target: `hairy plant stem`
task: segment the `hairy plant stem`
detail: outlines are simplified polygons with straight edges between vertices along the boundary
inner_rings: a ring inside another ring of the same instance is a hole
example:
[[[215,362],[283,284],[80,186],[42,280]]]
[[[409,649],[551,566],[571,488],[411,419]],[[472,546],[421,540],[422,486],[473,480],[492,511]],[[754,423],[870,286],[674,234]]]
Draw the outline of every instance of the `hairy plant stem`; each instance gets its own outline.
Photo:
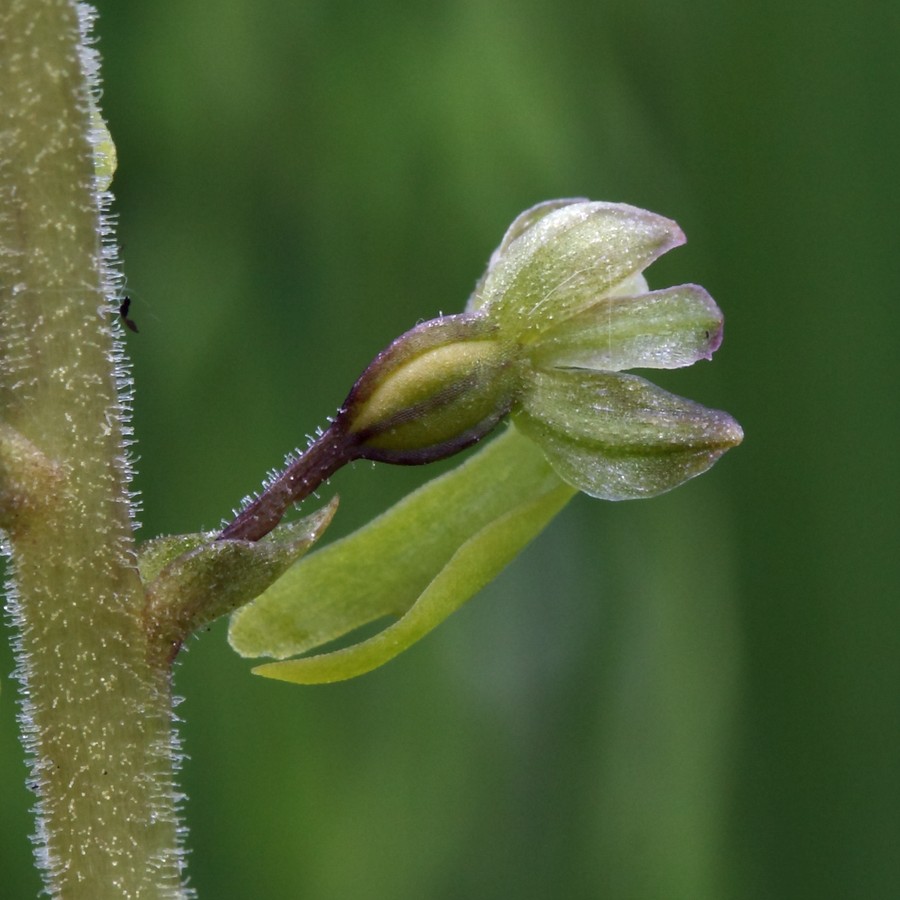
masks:
[[[136,570],[124,448],[120,352],[111,327],[110,282],[100,237],[102,223],[89,140],[89,96],[76,5],[68,0],[0,0],[0,415],[4,445],[0,513],[12,556],[11,616],[16,627],[17,674],[22,684],[22,734],[32,765],[30,783],[37,793],[37,857],[47,891],[58,898],[184,898],[174,765],[176,756],[168,669],[154,661],[142,624],[144,593]]]

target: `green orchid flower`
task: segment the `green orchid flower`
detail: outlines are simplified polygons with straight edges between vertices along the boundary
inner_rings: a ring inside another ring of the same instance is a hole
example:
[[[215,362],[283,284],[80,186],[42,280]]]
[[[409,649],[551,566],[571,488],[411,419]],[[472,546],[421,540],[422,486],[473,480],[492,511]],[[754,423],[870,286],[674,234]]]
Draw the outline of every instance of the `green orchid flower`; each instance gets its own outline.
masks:
[[[336,681],[372,670],[415,642],[491,580],[579,491],[613,500],[654,496],[705,471],[744,435],[732,417],[669,393],[624,370],[635,368],[677,368],[711,357],[722,341],[723,315],[704,289],[691,284],[651,292],[642,273],[654,260],[686,239],[674,221],[628,205],[577,200],[545,202],[521,214],[509,228],[463,313],[422,323],[396,340],[373,361],[354,386],[329,428],[219,535],[219,540],[256,540],[274,527],[290,504],[304,498],[343,464],[359,458],[414,466],[447,457],[481,440],[508,416],[515,426],[458,468],[430,482],[359,531],[300,560],[258,598],[233,614],[229,639],[239,654],[279,659],[253,670],[269,677],[304,683]],[[374,637],[334,651],[290,659],[386,615],[395,620]]]
[[[571,485],[592,496],[614,500],[652,496],[668,490],[709,468],[726,450],[742,441],[742,430],[730,416],[673,395],[624,370],[635,368],[678,368],[711,357],[722,341],[723,315],[705,289],[691,284],[650,292],[642,273],[655,259],[686,240],[674,221],[628,205],[573,200],[544,202],[520,215],[509,229],[467,308],[497,325],[498,333],[515,340],[525,365],[512,413],[518,428],[538,444],[559,475]]]
[[[354,386],[328,430],[222,532],[221,538],[257,540],[276,525],[285,511],[345,464],[359,458],[414,466],[445,458],[479,441],[510,413],[521,431],[537,443],[563,479],[592,496],[615,500],[659,494],[708,469],[726,450],[742,441],[742,430],[730,416],[675,396],[621,370],[638,367],[673,368],[710,358],[722,339],[722,314],[707,293],[695,284],[650,292],[641,272],[655,259],[686,239],[673,221],[629,205],[559,199],[538,205],[519,216],[508,230],[463,313],[422,323],[396,340],[373,361]]]

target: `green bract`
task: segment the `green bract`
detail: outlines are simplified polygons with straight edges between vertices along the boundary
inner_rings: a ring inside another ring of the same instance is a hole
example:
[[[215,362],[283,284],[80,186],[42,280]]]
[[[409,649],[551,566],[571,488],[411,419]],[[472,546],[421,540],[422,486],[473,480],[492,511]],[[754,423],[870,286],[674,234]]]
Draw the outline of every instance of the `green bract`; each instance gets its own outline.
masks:
[[[218,618],[233,611],[259,595],[289,569],[318,539],[331,522],[337,507],[336,497],[326,507],[302,519],[283,525],[263,540],[256,542],[235,540],[217,541],[214,534],[200,533],[158,538],[142,547],[138,560],[139,571],[145,587],[144,622],[154,648],[164,658],[173,659],[187,636]]]
[[[256,668],[260,675],[304,683],[346,679],[380,665],[420,638],[499,572],[578,490],[607,499],[647,497],[666,491],[702,472],[742,439],[741,428],[730,416],[673,395],[624,370],[631,368],[677,368],[711,356],[722,340],[722,315],[713,300],[696,284],[650,292],[642,272],[654,260],[686,239],[674,221],[622,204],[557,199],[521,213],[508,230],[462,314],[423,323],[396,340],[361,376],[326,433],[219,537],[262,534],[286,507],[346,462],[361,458],[415,465],[448,456],[483,438],[508,413],[516,426],[459,468],[427,485],[352,536],[306,557],[232,619],[230,639],[238,653],[286,660]],[[375,636],[333,652],[288,660],[387,615],[396,620]]]

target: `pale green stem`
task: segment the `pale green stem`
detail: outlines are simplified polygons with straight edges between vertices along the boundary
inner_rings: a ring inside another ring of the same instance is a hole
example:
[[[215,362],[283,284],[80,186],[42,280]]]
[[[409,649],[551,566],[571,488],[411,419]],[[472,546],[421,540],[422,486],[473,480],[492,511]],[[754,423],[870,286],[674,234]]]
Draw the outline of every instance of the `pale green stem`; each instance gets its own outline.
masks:
[[[142,624],[143,592],[135,565],[116,356],[100,237],[100,212],[93,184],[93,158],[88,139],[89,107],[75,4],[66,0],[0,0],[0,361],[0,443],[0,510],[13,561],[12,616],[19,630],[15,649],[23,693],[22,724],[38,799],[37,854],[47,891],[59,898],[174,898],[187,896],[182,881],[169,672],[152,661]]]

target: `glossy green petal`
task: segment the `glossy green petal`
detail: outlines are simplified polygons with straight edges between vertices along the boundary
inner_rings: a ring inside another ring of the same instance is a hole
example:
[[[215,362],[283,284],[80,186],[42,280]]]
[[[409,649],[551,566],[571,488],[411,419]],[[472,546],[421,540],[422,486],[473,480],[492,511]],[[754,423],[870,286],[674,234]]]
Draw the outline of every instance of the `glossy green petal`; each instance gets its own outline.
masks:
[[[633,296],[608,296],[600,299],[542,333],[528,349],[528,354],[534,365],[543,368],[581,368],[611,371],[619,371],[634,368],[676,368],[690,365],[701,359],[710,359],[722,340],[723,317],[717,305],[703,288],[696,285],[683,285]]]
[[[456,469],[430,482],[356,533],[305,558],[254,602],[233,615],[229,637],[234,650],[245,656],[271,656],[279,659],[300,654],[384,616],[397,616],[397,621],[368,641],[331,653],[262,666],[253,671],[274,678],[307,683],[339,680],[363,673],[392,658],[442,621],[492,578],[537,534],[575,492],[559,480],[537,447],[511,428]]]
[[[476,307],[502,328],[505,337],[526,342],[542,331],[598,299],[641,271],[662,254],[684,242],[685,237],[675,222],[645,210],[622,204],[595,202],[571,202],[540,217],[509,243],[489,270],[479,293]]]
[[[634,375],[603,373],[577,370],[535,371],[530,391],[523,397],[521,409],[513,418],[521,431],[539,444],[561,478],[578,489],[598,498],[617,500],[647,497],[662,493],[707,470],[727,450],[741,442],[743,436],[739,425],[726,413],[710,409],[667,392]]]

